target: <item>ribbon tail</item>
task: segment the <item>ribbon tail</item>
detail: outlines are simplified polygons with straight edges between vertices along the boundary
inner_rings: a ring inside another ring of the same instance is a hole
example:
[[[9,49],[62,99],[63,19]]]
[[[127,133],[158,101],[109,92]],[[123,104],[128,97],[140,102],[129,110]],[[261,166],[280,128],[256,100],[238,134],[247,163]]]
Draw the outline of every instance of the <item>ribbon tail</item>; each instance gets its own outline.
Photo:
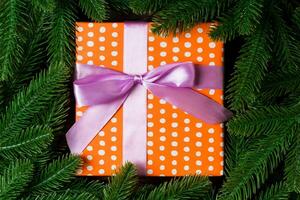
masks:
[[[71,152],[71,153],[76,154],[81,154],[83,151],[97,134],[102,129],[118,110],[126,99],[128,95],[125,96],[107,104],[102,104],[89,107],[89,108],[77,122],[70,128],[66,135],[66,139]]]
[[[146,83],[145,86],[155,95],[165,100],[175,106],[203,121],[212,124],[220,123],[226,121],[232,116],[232,112],[213,100],[197,92],[190,88],[177,87],[173,87],[151,83]]]

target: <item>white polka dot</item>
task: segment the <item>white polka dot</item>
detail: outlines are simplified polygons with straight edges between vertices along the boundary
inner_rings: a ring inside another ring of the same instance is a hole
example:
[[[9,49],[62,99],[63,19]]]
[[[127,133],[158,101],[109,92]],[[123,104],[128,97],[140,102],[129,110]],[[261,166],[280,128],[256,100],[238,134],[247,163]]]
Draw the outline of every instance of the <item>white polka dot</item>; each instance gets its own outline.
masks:
[[[88,57],[92,57],[93,56],[93,52],[89,51],[87,54]]]
[[[203,37],[198,37],[197,39],[197,43],[202,43],[203,41]]]
[[[100,174],[104,174],[105,172],[105,170],[103,169],[101,169],[97,172]]]
[[[83,112],[79,111],[77,111],[76,114],[78,116],[82,116],[83,114]]]
[[[166,110],[164,109],[160,109],[160,113],[163,114],[167,113],[166,112]]]
[[[113,28],[117,28],[118,26],[118,24],[117,23],[113,23],[112,26]]]
[[[117,151],[117,147],[115,146],[111,146],[111,151]]]
[[[165,133],[166,132],[166,128],[162,127],[162,129],[161,127],[159,131],[161,132],[159,133]]]
[[[199,175],[201,175],[202,171],[200,170],[196,170],[196,174]]]
[[[184,45],[186,48],[190,48],[191,47],[191,43],[189,42],[185,42]]]
[[[112,123],[116,123],[117,122],[117,118],[115,117],[114,116],[111,120]]]
[[[106,30],[106,28],[102,26],[103,27],[100,27],[99,31],[100,33],[104,33]]]
[[[215,54],[214,53],[210,53],[209,56],[211,58],[215,58]]]
[[[199,56],[198,55],[197,60],[198,62],[202,62],[203,61],[203,57]]]
[[[198,123],[196,123],[196,127],[199,128],[201,128],[203,124],[200,122]]]
[[[153,99],[154,98],[153,94],[149,93],[151,94],[148,94],[148,99]]]
[[[215,94],[215,90],[214,89],[210,89],[209,92],[210,95],[214,95]]]
[[[84,30],[83,27],[79,27],[76,29],[80,32],[82,32]]]
[[[171,133],[172,137],[178,137],[178,133],[177,132],[173,132]]]
[[[184,152],[189,152],[190,150],[190,148],[188,147],[184,147]]]
[[[117,36],[118,38],[118,33],[117,32],[113,32],[112,35],[112,37],[116,38]]]
[[[105,37],[101,36],[101,38],[100,36],[98,40],[101,42],[104,42],[105,41]]]
[[[179,38],[177,37],[173,37],[172,41],[174,42],[172,43],[178,43],[179,42]]]
[[[184,156],[184,160],[187,161],[191,160],[190,159],[190,157],[188,156]]]
[[[214,62],[210,62],[209,65],[210,66],[215,66],[215,63]]]
[[[148,165],[153,165],[153,160],[149,160],[147,161]]]
[[[105,60],[105,56],[102,55],[98,58],[102,61],[104,61]]]
[[[209,140],[209,143],[213,143],[214,142],[214,138],[209,138],[208,142]]]
[[[197,32],[200,33],[204,32],[203,31],[203,29],[201,28],[197,28]]]
[[[160,121],[160,123],[164,124],[166,121],[164,118],[161,118]]]
[[[105,141],[104,140],[100,140],[99,145],[101,146],[105,146]]]
[[[214,157],[213,156],[209,156],[208,159],[209,161],[213,161],[214,159]]]
[[[176,122],[174,122],[170,125],[174,128],[178,127],[178,123]]]
[[[82,59],[83,61],[83,56],[79,55],[77,56],[77,60],[81,61]]]
[[[153,137],[153,132],[151,131],[150,130],[147,134],[148,137]]]
[[[87,166],[87,170],[90,171],[94,170],[93,169],[93,166],[89,166],[91,165]]]
[[[105,162],[102,158],[100,161],[99,159],[99,164],[102,165],[104,165]]]
[[[164,165],[160,165],[160,170],[165,170],[165,166]]]
[[[88,27],[90,28],[94,27],[94,23],[88,23]]]
[[[223,175],[224,174],[223,170],[220,170],[220,175]]]
[[[172,162],[172,165],[177,165],[177,161],[176,160],[172,160],[171,164]]]
[[[117,142],[117,137],[116,136],[112,136],[111,139],[111,141],[115,142],[116,140]]]
[[[172,113],[172,118],[177,118],[178,116],[178,114],[176,113]]]
[[[111,158],[111,160],[115,161],[117,159],[116,155],[112,155]]]
[[[104,46],[100,46],[99,49],[100,51],[104,51],[105,49],[105,47]]]
[[[147,125],[149,127],[153,127],[154,125],[154,123],[152,122],[148,122]]]
[[[167,47],[167,43],[165,42],[160,42],[160,47],[164,48]]]
[[[202,165],[202,161],[198,160],[197,159],[196,164],[197,166],[201,166]]]
[[[202,133],[201,132],[197,132],[196,134],[196,138],[197,137],[201,138],[202,137]]]
[[[195,143],[196,147],[201,147],[202,146],[202,142],[198,141]]]
[[[173,105],[172,106],[173,109],[177,109],[177,107]]]
[[[88,32],[88,37],[93,37],[94,35],[94,33],[92,32]]]
[[[214,167],[213,166],[209,166],[208,169],[209,171],[213,171],[214,169]]]
[[[153,141],[147,141],[147,145],[149,146],[153,146]]]
[[[153,155],[153,150],[149,149],[148,151],[147,149],[147,154],[149,155]]]
[[[154,47],[151,46],[147,49],[150,51],[154,51]]]
[[[87,158],[87,160],[92,160],[93,158],[93,156],[92,155],[88,155]]]
[[[222,142],[220,142],[220,147],[223,147],[224,145],[224,143]]]
[[[190,57],[191,56],[191,52],[185,52],[184,55],[186,57]]]
[[[153,56],[149,56],[148,59],[149,61],[153,61],[154,59],[154,57]]]
[[[188,38],[190,38],[191,37],[191,33],[185,33],[185,37]]]
[[[160,151],[164,151],[165,150],[165,146],[161,145],[159,148]]]
[[[208,152],[214,152],[214,148],[213,147],[209,147],[208,150]]]
[[[92,151],[93,150],[93,146],[88,146],[87,149],[88,151]]]
[[[160,139],[160,141],[164,141],[162,142],[166,141],[166,137],[165,136],[161,136]]]
[[[172,157],[173,156],[177,156],[178,155],[178,151],[174,150],[172,151],[171,152]]]
[[[175,47],[171,50],[175,53],[177,53],[181,50],[177,47]]]
[[[165,156],[162,155],[158,158],[162,161],[164,161],[165,160]]]
[[[189,170],[189,166],[187,165],[185,165],[184,168],[185,171]]]
[[[176,62],[180,59],[176,56],[173,56],[172,59],[172,60]]]
[[[112,51],[111,54],[113,56],[117,56],[118,54],[118,52],[116,51]]]
[[[161,60],[160,65],[165,65],[166,63],[166,61],[162,61]]]
[[[201,48],[197,48],[197,52],[200,53],[204,52],[202,51],[204,50],[200,47]]]
[[[186,124],[190,123],[190,119],[186,118],[184,120],[185,125]]]
[[[111,170],[116,170],[116,165],[112,165],[111,168]]]
[[[189,142],[190,140],[190,138],[189,137],[185,137],[184,140],[184,142]]]
[[[171,146],[175,147],[178,146],[178,142],[174,141],[172,141],[171,144]]]
[[[115,60],[110,63],[114,66],[117,66],[118,62]]]
[[[224,137],[224,133],[222,131],[220,134],[220,137],[224,138],[222,137]]]
[[[218,154],[222,157],[224,156],[224,152],[222,151]]]
[[[83,41],[83,37],[82,36],[78,36],[77,39],[79,42]]]
[[[105,151],[104,150],[100,150],[99,149],[98,154],[101,156],[105,155]]]
[[[212,134],[216,131],[212,128],[209,128],[208,131],[208,133]]]
[[[113,41],[111,44],[112,47],[115,47],[119,44],[115,41]]]
[[[151,42],[152,42],[156,39],[152,36],[151,36],[147,39]]]
[[[149,65],[148,68],[148,70],[153,70],[154,68],[154,66],[153,65]]]
[[[177,170],[176,169],[172,169],[171,173],[174,175],[178,174],[177,173]]]
[[[185,127],[184,130],[185,132],[189,132],[190,130],[190,128],[189,127]]]
[[[197,151],[195,155],[198,157],[202,156],[201,155],[201,152],[199,151]]]
[[[222,167],[224,165],[224,161],[221,161],[220,164]]]
[[[90,60],[86,63],[89,65],[93,65],[93,61],[91,60]]]
[[[148,169],[147,172],[147,174],[153,174],[153,170],[152,169]]]
[[[78,51],[82,51],[83,50],[83,46],[78,46]]]
[[[209,45],[210,48],[215,48],[216,47],[216,43],[214,42],[210,42]]]
[[[100,131],[99,134],[99,136],[103,136],[102,137],[105,135],[104,131]]]
[[[149,113],[148,115],[147,113],[147,118],[153,118],[153,114]]]
[[[111,132],[117,132],[117,128],[116,127],[112,127],[111,130]]]
[[[83,172],[83,170],[81,169],[79,169],[75,172],[78,174],[82,174]]]

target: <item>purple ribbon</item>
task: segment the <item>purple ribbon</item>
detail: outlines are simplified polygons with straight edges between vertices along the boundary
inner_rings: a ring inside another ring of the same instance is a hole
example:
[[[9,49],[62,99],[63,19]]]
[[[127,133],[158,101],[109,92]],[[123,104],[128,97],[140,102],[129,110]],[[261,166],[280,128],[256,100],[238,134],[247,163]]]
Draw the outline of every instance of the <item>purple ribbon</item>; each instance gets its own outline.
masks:
[[[193,88],[206,88],[208,87],[216,89],[222,88],[222,76],[218,76],[222,73],[222,68],[218,67],[195,67],[193,63],[186,62],[184,63],[178,63],[168,64],[160,67],[141,75],[130,75],[103,67],[81,64],[76,65],[77,78],[74,82],[74,89],[76,101],[79,106],[91,106],[83,115],[70,129],[66,135],[68,145],[72,153],[80,154],[117,111],[137,84],[143,85],[147,89],[157,96],[165,100],[171,104],[194,116],[199,119],[211,124],[223,122],[230,118],[232,113],[221,105],[206,96],[194,91]],[[211,76],[212,79],[207,79]],[[198,79],[195,77],[201,77]]]

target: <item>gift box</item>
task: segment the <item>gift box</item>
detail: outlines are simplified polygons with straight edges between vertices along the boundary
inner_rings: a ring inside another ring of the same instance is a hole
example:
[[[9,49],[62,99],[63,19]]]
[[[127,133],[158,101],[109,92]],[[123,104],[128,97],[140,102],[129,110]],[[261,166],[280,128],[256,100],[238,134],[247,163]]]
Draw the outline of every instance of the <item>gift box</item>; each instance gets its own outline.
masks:
[[[174,105],[167,100],[159,97],[148,90],[135,86],[124,102],[99,130],[95,129],[92,137],[85,139],[88,129],[101,121],[102,113],[96,115],[88,114],[93,117],[93,121],[85,121],[84,128],[76,128],[80,138],[68,133],[67,139],[79,142],[86,140],[80,150],[74,153],[79,153],[84,160],[84,164],[77,174],[81,176],[112,176],[124,162],[129,161],[137,164],[141,175],[154,176],[178,176],[198,174],[212,176],[218,176],[223,175],[223,123],[208,123]],[[212,41],[208,35],[211,23],[199,24],[190,31],[165,37],[157,35],[151,32],[151,24],[145,23],[94,23],[78,22],[77,27],[76,39],[77,49],[77,65],[89,71],[89,66],[93,68],[104,68],[131,74],[142,74],[156,69],[160,66],[161,70],[170,64],[179,62],[188,65],[192,64],[203,71],[201,79],[205,79],[206,83],[212,87],[194,89],[198,93],[221,105],[223,101],[223,87],[213,88],[215,83],[222,84],[223,48],[223,43]],[[79,122],[90,108],[90,105],[79,105],[77,100],[76,112],[76,121]],[[77,79],[84,77],[86,72],[77,72]],[[133,80],[138,82],[142,80],[143,76],[135,76]],[[91,93],[102,95],[100,90],[96,90]],[[178,92],[178,98],[185,94]],[[90,89],[88,85],[83,91]]]

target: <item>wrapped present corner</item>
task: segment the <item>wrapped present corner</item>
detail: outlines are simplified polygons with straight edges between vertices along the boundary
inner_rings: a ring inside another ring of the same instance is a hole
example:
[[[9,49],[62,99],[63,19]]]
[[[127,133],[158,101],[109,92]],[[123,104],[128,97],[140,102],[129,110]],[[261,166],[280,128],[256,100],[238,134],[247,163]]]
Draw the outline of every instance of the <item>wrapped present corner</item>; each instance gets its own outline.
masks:
[[[150,24],[144,23],[77,23],[77,52],[76,79],[74,83],[74,91],[76,99],[76,113],[77,121],[67,133],[67,141],[72,153],[80,154],[84,160],[84,166],[78,171],[78,175],[108,176],[113,174],[125,162],[130,161],[137,165],[140,174],[150,176],[178,176],[198,174],[218,176],[223,174],[223,131],[222,122],[229,118],[232,113],[222,106],[222,87],[223,79],[222,56],[222,42],[212,42],[208,35],[210,24],[201,24],[189,32],[176,36],[161,37],[153,34],[150,30]]]

